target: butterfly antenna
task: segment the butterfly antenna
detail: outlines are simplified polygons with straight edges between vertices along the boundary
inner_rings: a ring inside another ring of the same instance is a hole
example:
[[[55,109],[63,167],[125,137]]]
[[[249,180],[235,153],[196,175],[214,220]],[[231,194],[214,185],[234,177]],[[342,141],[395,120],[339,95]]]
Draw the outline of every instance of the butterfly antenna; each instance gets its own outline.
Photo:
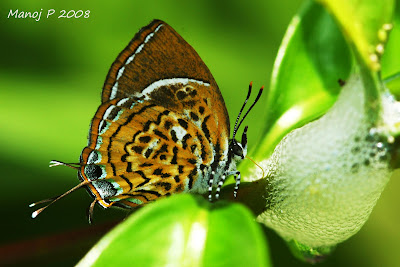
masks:
[[[250,97],[253,83],[252,80],[249,85],[249,88],[247,96],[240,110],[236,120],[234,128],[233,135],[232,139],[234,139],[237,132],[238,128],[237,126],[242,112],[247,102]]]
[[[76,170],[78,170],[81,165],[79,164],[81,163],[66,163],[59,161],[55,160],[51,160],[49,166],[49,167],[62,166],[66,166]],[[77,166],[74,166],[75,165]]]
[[[248,110],[243,117],[240,122],[236,129],[236,130],[240,128],[240,126],[246,117],[258,101],[260,98],[264,89],[264,86],[262,86],[259,91],[257,96],[255,100]]]
[[[246,158],[253,162],[256,166],[260,168],[262,172],[262,178],[266,177],[265,176],[264,169],[257,163],[251,158],[247,156],[246,157]]]
[[[47,199],[30,204],[29,207],[33,207],[39,204],[50,202],[49,204],[42,208],[38,209],[32,213],[32,218],[36,218],[40,213],[55,202],[69,194],[86,185],[91,183],[91,181],[84,181],[82,182],[76,186],[64,193],[55,197]]]

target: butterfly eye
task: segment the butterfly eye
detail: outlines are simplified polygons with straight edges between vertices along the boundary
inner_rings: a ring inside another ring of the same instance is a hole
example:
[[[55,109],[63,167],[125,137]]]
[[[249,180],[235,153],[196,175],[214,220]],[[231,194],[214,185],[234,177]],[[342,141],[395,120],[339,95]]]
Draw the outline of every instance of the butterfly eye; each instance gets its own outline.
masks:
[[[238,157],[243,158],[243,148],[240,143],[237,142],[237,141],[233,139],[231,145],[231,149],[233,153],[234,156],[240,156]]]
[[[245,149],[247,146],[247,132],[248,126],[246,126],[243,132],[242,137],[241,144]]]

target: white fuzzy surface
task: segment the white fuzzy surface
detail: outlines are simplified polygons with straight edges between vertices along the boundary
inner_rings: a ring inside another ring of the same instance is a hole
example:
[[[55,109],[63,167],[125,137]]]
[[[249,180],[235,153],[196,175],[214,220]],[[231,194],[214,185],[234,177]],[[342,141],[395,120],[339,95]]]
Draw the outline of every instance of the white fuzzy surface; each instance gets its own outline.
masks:
[[[387,150],[387,136],[377,129],[372,128],[365,111],[364,92],[360,78],[356,75],[346,83],[337,101],[330,111],[319,119],[291,132],[281,141],[270,158],[262,163],[263,167],[267,172],[272,190],[268,199],[269,209],[257,219],[276,231],[286,240],[294,239],[304,244],[312,247],[329,246],[334,245],[345,240],[357,232],[365,222],[389,179],[392,171],[389,167],[390,154]],[[383,99],[382,103],[387,106],[389,102]]]

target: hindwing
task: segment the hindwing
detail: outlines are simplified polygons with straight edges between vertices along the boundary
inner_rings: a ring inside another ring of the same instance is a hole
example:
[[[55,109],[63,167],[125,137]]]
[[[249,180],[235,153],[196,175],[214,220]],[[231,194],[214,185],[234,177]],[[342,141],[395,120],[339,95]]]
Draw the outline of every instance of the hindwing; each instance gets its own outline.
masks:
[[[204,193],[207,188],[207,182],[204,178],[210,170],[212,164],[217,164],[226,158],[229,134],[224,124],[219,121],[213,110],[213,102],[211,96],[206,89],[209,85],[203,84],[193,81],[175,80],[177,81],[154,88],[146,94],[134,97],[111,100],[101,105],[92,121],[89,137],[89,145],[83,150],[81,158],[82,165],[79,175],[81,179],[94,181],[89,186],[90,191],[103,206],[107,207],[116,203],[126,206],[134,206],[142,204],[162,196],[180,192],[193,192]]]

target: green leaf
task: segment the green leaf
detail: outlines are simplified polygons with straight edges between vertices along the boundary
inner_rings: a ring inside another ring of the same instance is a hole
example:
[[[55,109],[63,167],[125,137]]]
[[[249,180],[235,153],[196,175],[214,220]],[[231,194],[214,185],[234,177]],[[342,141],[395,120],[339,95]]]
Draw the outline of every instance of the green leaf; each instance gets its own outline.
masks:
[[[389,26],[393,4],[391,0],[373,3],[372,0],[360,3],[353,1],[337,1],[319,0],[329,9],[331,15],[320,5],[312,1],[306,2],[302,9],[293,19],[282,42],[275,64],[266,109],[266,116],[264,136],[260,144],[253,153],[255,161],[260,161],[268,157],[283,137],[292,130],[301,126],[321,116],[333,105],[340,90],[338,79],[346,80],[354,64],[354,58],[350,50],[351,46],[361,68],[361,74],[369,90],[370,106],[378,97],[377,75],[372,75],[373,68],[372,63],[365,58],[365,47],[373,48],[374,54],[378,44],[383,44],[388,32],[382,29]],[[387,51],[384,58],[383,65],[384,74],[391,75],[399,72],[399,51],[397,47],[398,29],[394,29],[390,38]],[[254,165],[250,162],[244,162],[241,167],[244,175],[248,175]],[[355,15],[345,19],[340,10],[356,10]],[[399,81],[396,79],[387,85],[392,89],[400,91]],[[346,43],[341,31],[345,32],[350,48]],[[377,11],[371,11],[372,6],[377,6]],[[399,7],[396,13],[396,19],[398,19]],[[340,29],[335,22],[339,23]]]
[[[327,257],[334,251],[335,247],[319,247],[315,248],[307,246],[296,241],[296,240],[292,240],[286,243],[289,247],[294,256],[300,260],[310,263],[314,264],[317,263],[324,261],[326,257]]]
[[[114,229],[95,245],[77,266],[115,266],[119,265],[126,266],[130,265],[141,266],[247,266],[269,266],[269,258],[266,243],[259,225],[255,223],[252,215],[244,206],[237,204],[229,204],[225,202],[219,202],[213,205],[201,198],[190,195],[180,194],[148,205],[133,214],[129,218]]]
[[[337,21],[346,37],[349,42],[354,46],[355,50],[359,55],[364,64],[372,71],[380,71],[380,65],[379,58],[381,54],[380,50],[377,46],[387,41],[387,31],[391,26],[391,19],[394,8],[394,0],[366,0],[362,1],[356,0],[317,0],[321,3],[330,11]]]
[[[381,64],[380,59],[384,51],[384,45],[388,39],[388,34],[393,26],[391,23],[395,5],[393,0],[384,0],[380,1],[374,0],[366,0],[361,2],[357,0],[318,0],[329,10],[340,26],[343,33],[351,47],[357,61],[357,66],[360,70],[361,78],[363,79],[366,91],[366,105],[372,122],[376,125],[379,119],[380,105],[380,97],[379,92],[381,89],[378,73],[381,69]]]
[[[332,17],[320,6],[309,0],[294,18],[290,24],[283,40],[276,59],[272,76],[266,108],[265,134],[261,143],[254,155],[255,160],[259,161],[264,159],[271,154],[274,148],[285,135],[292,130],[305,124],[317,118],[323,114],[333,105],[340,90],[339,79],[345,80],[349,75],[352,64],[351,55],[344,39]],[[245,170],[254,165],[250,162],[244,162],[240,168]]]
[[[400,39],[400,1],[397,1],[396,9],[393,20],[394,27],[390,33],[388,41],[385,47],[385,51],[382,58],[382,77],[385,81],[385,85],[390,89],[391,93],[395,95],[398,100],[400,97],[400,59],[400,51],[399,47]]]

